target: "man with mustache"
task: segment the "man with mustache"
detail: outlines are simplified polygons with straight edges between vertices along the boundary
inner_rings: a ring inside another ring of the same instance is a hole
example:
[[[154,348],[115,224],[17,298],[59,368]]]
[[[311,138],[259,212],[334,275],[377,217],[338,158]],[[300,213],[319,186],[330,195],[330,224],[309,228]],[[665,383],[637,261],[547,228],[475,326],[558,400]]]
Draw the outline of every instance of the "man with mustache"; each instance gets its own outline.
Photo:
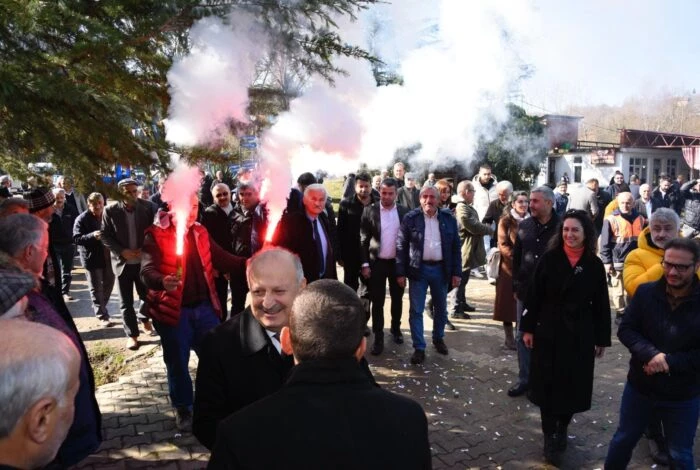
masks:
[[[251,296],[251,303],[245,310],[214,329],[202,341],[196,380],[194,410],[193,432],[199,441],[210,450],[214,446],[218,423],[234,412],[280,389],[293,365],[292,356],[283,354],[279,335],[283,327],[288,325],[291,306],[298,293],[306,286],[302,265],[298,256],[283,248],[262,249],[251,257],[247,264],[246,275]]]

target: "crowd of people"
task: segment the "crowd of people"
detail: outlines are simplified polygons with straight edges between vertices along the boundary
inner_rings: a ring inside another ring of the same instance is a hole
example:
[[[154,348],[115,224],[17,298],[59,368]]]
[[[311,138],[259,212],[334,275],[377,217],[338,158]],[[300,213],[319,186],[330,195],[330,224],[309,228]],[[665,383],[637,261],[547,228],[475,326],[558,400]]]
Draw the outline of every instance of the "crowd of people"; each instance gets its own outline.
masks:
[[[191,195],[188,215],[171,212],[162,192],[166,179],[160,179],[153,193],[133,179],[118,182],[119,199],[106,205],[103,193],[78,194],[69,178],[60,178],[55,188],[40,188],[0,202],[0,321],[6,321],[0,343],[0,401],[16,393],[25,398],[0,420],[0,464],[10,468],[64,468],[83,460],[101,445],[101,420],[90,362],[70,312],[72,271],[76,247],[86,272],[94,315],[106,327],[112,324],[108,303],[116,282],[127,349],[138,349],[141,332],[160,337],[176,428],[193,433],[212,453],[210,468],[294,468],[333,466],[340,458],[352,468],[431,468],[426,417],[417,402],[379,389],[365,357],[382,355],[385,345],[384,306],[388,287],[390,302],[389,340],[402,345],[402,298],[408,289],[408,326],[413,351],[408,361],[416,367],[426,361],[424,314],[432,319],[431,343],[436,354],[449,355],[444,332],[471,318],[468,283],[497,252],[493,319],[503,324],[505,350],[518,350],[518,380],[507,395],[525,395],[540,408],[544,459],[558,466],[563,460],[572,415],[591,409],[596,360],[611,343],[611,299],[621,342],[631,351],[630,367],[620,412],[620,422],[609,449],[605,468],[625,468],[640,437],[647,434],[656,461],[693,469],[692,447],[700,409],[700,324],[694,313],[700,310],[700,180],[674,182],[663,174],[655,190],[632,175],[627,183],[619,171],[604,191],[594,178],[574,189],[564,177],[554,189],[542,185],[529,191],[515,190],[509,181],[499,181],[485,163],[473,178],[456,182],[429,174],[423,184],[398,161],[391,175],[349,174],[336,215],[324,184],[309,172],[299,176],[275,233],[267,234],[270,217],[253,171],[242,171],[235,183],[203,175],[200,193]],[[265,453],[263,440],[285,436],[286,452]],[[178,217],[186,218],[182,257],[175,252]],[[200,357],[194,389],[188,367],[190,350]],[[48,339],[32,351],[20,345],[29,336]],[[344,269],[339,283],[337,265]]]

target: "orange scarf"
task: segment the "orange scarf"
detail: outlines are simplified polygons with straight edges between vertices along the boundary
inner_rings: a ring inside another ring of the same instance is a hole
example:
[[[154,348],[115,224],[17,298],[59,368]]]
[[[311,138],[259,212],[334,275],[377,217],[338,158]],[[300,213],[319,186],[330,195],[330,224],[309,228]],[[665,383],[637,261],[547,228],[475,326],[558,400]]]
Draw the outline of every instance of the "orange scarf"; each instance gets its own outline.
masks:
[[[575,266],[582,256],[585,249],[584,245],[579,248],[571,248],[564,243],[563,246],[564,251],[572,267]]]

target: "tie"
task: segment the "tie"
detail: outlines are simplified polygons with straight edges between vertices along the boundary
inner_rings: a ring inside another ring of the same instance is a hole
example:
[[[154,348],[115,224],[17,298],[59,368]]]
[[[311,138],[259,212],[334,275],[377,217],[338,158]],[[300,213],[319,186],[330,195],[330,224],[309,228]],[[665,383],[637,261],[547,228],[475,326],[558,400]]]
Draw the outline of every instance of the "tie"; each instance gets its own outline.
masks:
[[[278,332],[276,333],[274,333],[273,336],[278,342],[281,342],[280,335],[280,333]]]
[[[323,249],[320,237],[318,225],[318,219],[314,219],[313,222],[314,237],[316,246],[317,254],[319,261],[319,277],[323,277],[325,270],[325,259],[323,253]]]

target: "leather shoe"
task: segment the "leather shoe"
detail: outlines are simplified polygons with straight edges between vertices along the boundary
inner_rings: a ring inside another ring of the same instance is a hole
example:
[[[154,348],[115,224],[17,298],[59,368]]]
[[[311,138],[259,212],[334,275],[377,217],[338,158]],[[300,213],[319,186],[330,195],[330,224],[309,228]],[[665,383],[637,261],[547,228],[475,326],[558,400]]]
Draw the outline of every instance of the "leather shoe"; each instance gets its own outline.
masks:
[[[476,310],[476,308],[465,302],[461,304],[461,308],[466,312],[475,312]]]
[[[507,391],[508,396],[513,397],[515,397],[523,395],[529,389],[529,385],[520,383],[518,383]]]
[[[448,349],[443,339],[434,339],[433,342],[434,347],[436,348],[437,352],[441,354],[446,355],[448,354]]]
[[[451,314],[451,318],[455,319],[466,320],[472,319],[470,315],[460,311],[456,311]]]
[[[379,339],[375,338],[375,340],[371,349],[370,353],[375,356],[379,355],[383,352],[384,348],[384,344],[383,339]]]
[[[126,348],[130,350],[138,350],[140,345],[139,344],[137,337],[131,337],[127,338]]]
[[[457,328],[448,320],[446,322],[445,328],[450,331],[456,331]]]
[[[415,349],[413,354],[410,359],[410,363],[416,365],[422,364],[424,362],[425,358],[425,354],[424,350]]]
[[[391,331],[391,334],[393,338],[393,341],[397,344],[403,344],[404,342],[403,336],[401,330],[396,330],[398,331]]]

